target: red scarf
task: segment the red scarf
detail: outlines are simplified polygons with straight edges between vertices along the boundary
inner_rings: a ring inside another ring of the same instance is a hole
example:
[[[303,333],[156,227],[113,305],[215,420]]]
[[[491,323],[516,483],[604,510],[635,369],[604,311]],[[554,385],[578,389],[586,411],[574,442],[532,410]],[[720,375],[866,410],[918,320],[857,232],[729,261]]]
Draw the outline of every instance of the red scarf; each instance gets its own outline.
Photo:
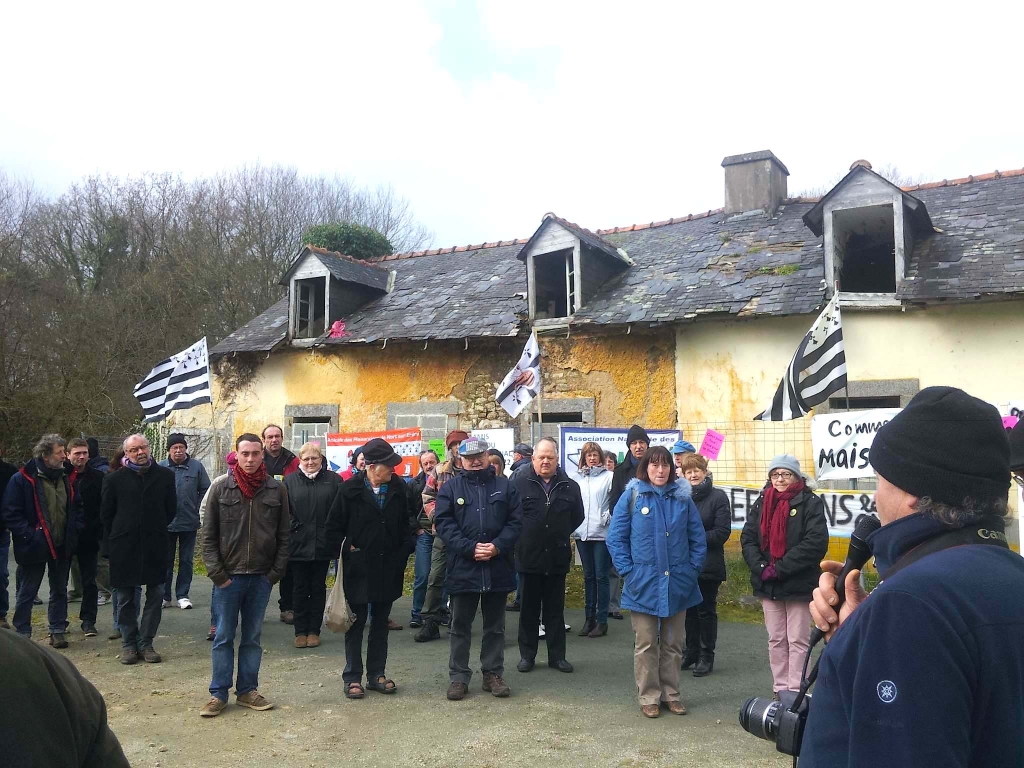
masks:
[[[784,556],[786,551],[786,534],[790,501],[805,488],[803,480],[799,479],[793,482],[784,492],[777,492],[770,483],[764,492],[760,523],[762,549],[768,548],[771,556],[772,565]]]
[[[251,474],[245,472],[240,465],[236,465],[233,475],[238,486],[244,497],[251,500],[265,483],[267,479],[267,472],[265,464],[261,463],[255,472]]]

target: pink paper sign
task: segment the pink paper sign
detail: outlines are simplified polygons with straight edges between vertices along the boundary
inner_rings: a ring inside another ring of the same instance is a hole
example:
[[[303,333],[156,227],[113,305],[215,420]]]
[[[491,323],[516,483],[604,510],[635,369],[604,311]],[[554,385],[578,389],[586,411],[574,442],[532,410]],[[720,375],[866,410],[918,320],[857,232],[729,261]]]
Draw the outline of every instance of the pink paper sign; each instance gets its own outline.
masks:
[[[1010,415],[1008,416],[1003,416],[1002,421],[1004,429],[1011,429],[1015,427],[1020,418],[1014,415]]]
[[[725,435],[712,429],[708,429],[701,444],[699,453],[709,460],[717,460],[721,449],[725,439]]]

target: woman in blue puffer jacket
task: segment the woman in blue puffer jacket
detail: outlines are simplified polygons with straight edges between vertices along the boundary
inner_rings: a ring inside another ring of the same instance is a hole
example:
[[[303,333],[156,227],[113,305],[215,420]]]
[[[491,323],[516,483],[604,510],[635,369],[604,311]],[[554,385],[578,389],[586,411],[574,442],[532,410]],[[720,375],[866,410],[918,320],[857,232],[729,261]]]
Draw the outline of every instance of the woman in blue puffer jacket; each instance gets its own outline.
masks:
[[[676,483],[676,473],[671,455],[666,448],[659,446],[649,449],[638,465],[636,479],[630,482],[616,505],[606,542],[616,569],[624,579],[622,607],[630,610],[635,637],[634,665],[641,709],[645,717],[658,717],[662,702],[673,714],[684,715],[686,710],[679,697],[679,672],[684,642],[686,609],[703,602],[697,581],[702,570],[706,553],[706,542],[703,524],[688,487]]]

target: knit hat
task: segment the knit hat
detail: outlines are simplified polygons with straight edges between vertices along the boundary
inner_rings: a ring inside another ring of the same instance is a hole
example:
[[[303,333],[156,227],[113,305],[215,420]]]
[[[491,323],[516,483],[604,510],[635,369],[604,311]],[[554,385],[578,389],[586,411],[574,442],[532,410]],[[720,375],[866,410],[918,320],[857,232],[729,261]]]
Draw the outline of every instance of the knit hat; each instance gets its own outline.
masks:
[[[635,424],[629,428],[627,435],[627,447],[638,440],[645,442],[649,446],[651,441],[648,434],[643,427]]]
[[[519,443],[514,446],[513,452],[519,454],[524,457],[532,457],[533,453],[533,448],[529,445],[525,443]]]
[[[960,507],[968,497],[986,506],[1007,498],[1010,482],[1009,443],[997,409],[957,388],[935,386],[920,391],[901,412],[877,431],[870,450],[870,462],[878,474],[897,487],[917,497],[929,497],[936,502]]]
[[[451,430],[445,438],[445,447],[448,448],[454,443],[460,443],[469,437],[468,433],[462,430]]]
[[[695,447],[690,443],[684,440],[678,440],[673,445],[671,449],[672,454],[696,453]]]
[[[773,458],[769,464],[768,471],[769,476],[774,470],[779,469],[787,470],[793,473],[795,476],[800,477],[802,474],[799,462],[797,458],[790,454],[783,454]]]
[[[1010,446],[1010,468],[1017,471],[1024,471],[1024,419],[1020,419],[1014,428],[1008,434]]]
[[[168,452],[174,445],[179,444],[184,445],[187,451],[187,442],[185,436],[180,433],[171,433],[168,438],[167,445]]]

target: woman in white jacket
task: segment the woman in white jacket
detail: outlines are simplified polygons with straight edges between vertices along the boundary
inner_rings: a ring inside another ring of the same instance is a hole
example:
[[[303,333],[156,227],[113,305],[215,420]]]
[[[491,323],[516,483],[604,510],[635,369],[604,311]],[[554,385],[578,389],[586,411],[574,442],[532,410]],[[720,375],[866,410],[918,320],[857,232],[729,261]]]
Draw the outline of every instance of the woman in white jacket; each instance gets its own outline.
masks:
[[[574,533],[584,572],[586,621],[578,636],[593,637],[606,636],[609,604],[609,573],[611,561],[605,542],[607,531],[611,516],[610,497],[612,474],[605,468],[603,451],[595,442],[587,442],[582,447],[579,462],[579,473],[576,479],[581,489],[585,513],[585,520]]]

